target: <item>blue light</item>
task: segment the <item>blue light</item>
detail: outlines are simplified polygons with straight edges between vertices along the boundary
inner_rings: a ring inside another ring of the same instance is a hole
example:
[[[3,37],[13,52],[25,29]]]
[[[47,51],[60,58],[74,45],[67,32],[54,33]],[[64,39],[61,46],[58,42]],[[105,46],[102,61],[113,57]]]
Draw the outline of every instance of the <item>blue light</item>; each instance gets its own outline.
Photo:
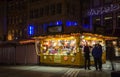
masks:
[[[62,21],[58,21],[54,24],[57,25],[62,25]]]
[[[49,26],[53,26],[54,25],[51,21],[49,25]]]
[[[79,24],[77,22],[73,22],[73,25],[76,26]]]
[[[90,25],[89,24],[85,24],[84,23],[83,28],[88,29],[90,28]]]
[[[29,25],[28,28],[28,33],[29,35],[33,35],[34,33],[34,25]]]
[[[47,29],[48,24],[47,26],[47,24],[43,24],[43,28],[45,32]]]
[[[66,26],[68,27],[72,25],[72,22],[70,21],[66,21]]]

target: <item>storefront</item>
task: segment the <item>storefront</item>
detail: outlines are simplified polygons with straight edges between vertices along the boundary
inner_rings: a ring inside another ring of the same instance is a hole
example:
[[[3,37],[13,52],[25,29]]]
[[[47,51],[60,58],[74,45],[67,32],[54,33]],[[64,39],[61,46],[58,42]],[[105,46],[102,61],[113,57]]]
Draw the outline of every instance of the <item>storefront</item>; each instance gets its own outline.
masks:
[[[39,54],[40,58],[40,62],[43,63],[47,64],[51,64],[56,65],[54,64],[65,65],[77,65],[81,66],[84,65],[84,59],[82,50],[84,46],[85,42],[89,42],[88,43],[91,48],[91,51],[95,43],[100,42],[101,46],[102,44],[103,50],[104,52],[105,48],[104,50],[105,46],[105,40],[108,39],[113,39],[112,37],[108,37],[100,35],[88,33],[82,33],[84,34],[76,33],[72,33],[74,34],[70,34],[54,35],[44,36],[34,37],[36,41],[35,42],[36,52],[38,56]],[[106,58],[105,60],[105,52],[103,56],[103,61],[105,62]],[[92,56],[91,54],[91,59],[93,62]]]

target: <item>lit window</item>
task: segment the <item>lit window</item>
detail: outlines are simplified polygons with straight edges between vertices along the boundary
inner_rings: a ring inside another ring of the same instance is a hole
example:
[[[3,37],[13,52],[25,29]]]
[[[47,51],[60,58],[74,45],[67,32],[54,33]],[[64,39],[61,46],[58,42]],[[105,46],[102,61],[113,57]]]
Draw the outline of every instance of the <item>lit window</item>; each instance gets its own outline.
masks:
[[[89,29],[90,27],[90,25],[88,24],[84,24],[83,27],[85,29]]]
[[[72,25],[71,21],[66,21],[66,26],[68,27]]]
[[[43,24],[43,28],[45,32],[46,32],[48,24],[47,26],[47,24]]]
[[[55,25],[62,25],[62,21],[57,21],[56,20]]]
[[[67,27],[72,26],[77,26],[79,24],[75,21],[68,21],[66,22],[66,26],[69,26]]]
[[[28,28],[28,33],[29,35],[33,35],[34,33],[34,25],[29,25]]]
[[[77,22],[73,22],[73,26],[77,26],[79,24]]]

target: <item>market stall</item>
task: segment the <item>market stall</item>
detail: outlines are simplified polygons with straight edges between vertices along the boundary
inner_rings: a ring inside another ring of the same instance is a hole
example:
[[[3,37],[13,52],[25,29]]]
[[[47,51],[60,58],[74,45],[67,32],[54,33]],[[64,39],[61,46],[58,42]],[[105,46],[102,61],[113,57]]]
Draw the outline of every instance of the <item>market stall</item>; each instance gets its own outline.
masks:
[[[56,65],[54,64],[65,65],[76,65],[83,66],[84,64],[84,57],[82,51],[82,50],[84,46],[85,42],[89,42],[88,43],[91,48],[91,51],[95,43],[100,42],[101,46],[102,44],[103,52],[104,50],[105,51],[105,41],[107,39],[111,39],[109,38],[113,39],[110,37],[108,37],[100,35],[88,33],[82,33],[84,34],[76,33],[71,33],[73,34],[68,34],[56,35],[52,35],[44,36],[34,37],[35,39],[35,44],[37,56],[38,54],[40,57],[40,62],[43,63],[47,64],[51,64]],[[103,56],[103,60],[105,63],[106,58],[105,56],[105,52],[104,53]],[[91,55],[91,60],[93,61],[92,57]]]
[[[58,35],[44,36],[36,37],[36,51],[37,53],[40,57],[40,61],[41,63],[54,64],[69,65],[79,65],[83,63],[81,63],[82,61],[81,52],[79,52],[79,40],[80,40],[79,38],[80,34],[78,33],[76,34],[70,34]]]

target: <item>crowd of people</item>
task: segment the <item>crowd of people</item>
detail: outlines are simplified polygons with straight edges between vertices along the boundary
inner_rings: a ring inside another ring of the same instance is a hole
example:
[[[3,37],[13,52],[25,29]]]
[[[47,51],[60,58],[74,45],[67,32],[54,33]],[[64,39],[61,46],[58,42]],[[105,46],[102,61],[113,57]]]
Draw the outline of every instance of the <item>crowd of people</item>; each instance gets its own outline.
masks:
[[[83,49],[84,57],[84,62],[85,66],[84,64],[85,71],[86,69],[91,70],[90,67],[91,66],[90,53],[91,53],[94,60],[94,65],[96,70],[102,71],[102,56],[103,52],[102,47],[100,44],[100,43],[95,44],[93,48],[91,49],[93,50],[90,50],[90,46],[86,43],[86,44]],[[109,43],[106,47],[106,59],[111,63],[111,67],[113,71],[115,70],[113,61],[115,60],[115,51],[114,47],[112,43]]]

